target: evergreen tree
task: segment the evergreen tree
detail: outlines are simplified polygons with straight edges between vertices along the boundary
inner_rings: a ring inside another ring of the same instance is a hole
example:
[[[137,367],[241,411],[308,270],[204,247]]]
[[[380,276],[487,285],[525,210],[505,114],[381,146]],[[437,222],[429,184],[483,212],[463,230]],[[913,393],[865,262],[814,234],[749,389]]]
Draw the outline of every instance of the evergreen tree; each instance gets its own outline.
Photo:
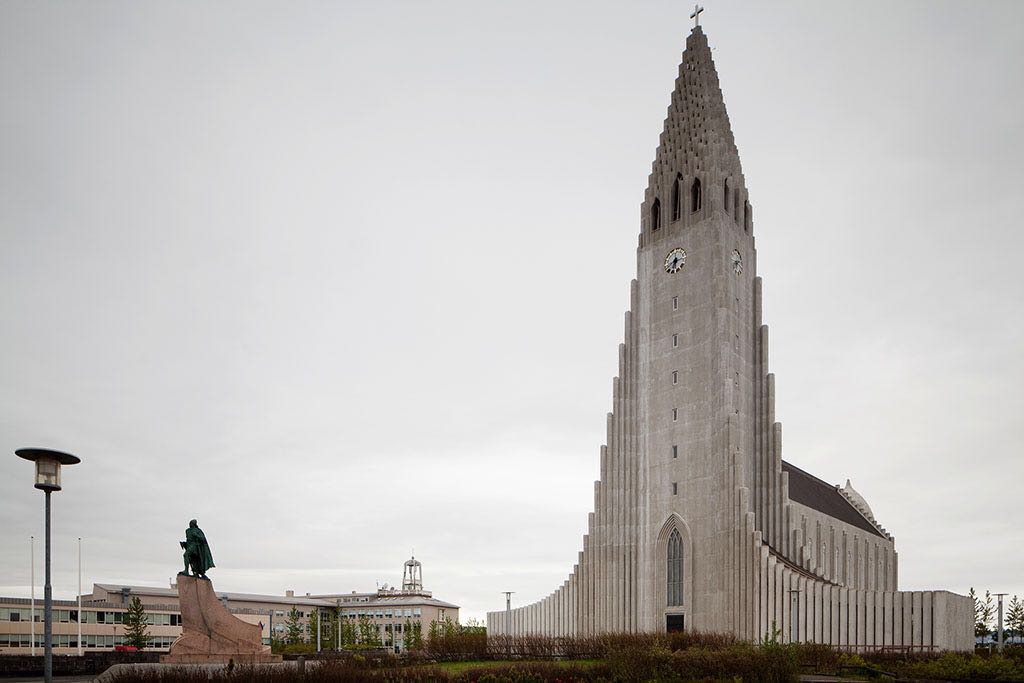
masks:
[[[310,611],[306,626],[306,640],[315,647],[317,640],[317,631],[320,626],[320,616],[318,610],[315,609]]]
[[[148,619],[145,613],[143,604],[138,596],[133,596],[127,611],[123,617],[125,644],[142,650],[148,645],[151,638],[148,632]]]
[[[381,647],[380,633],[378,627],[370,621],[368,617],[364,616],[359,618],[358,629],[358,634],[359,644],[368,647]]]
[[[329,614],[326,623],[323,637],[325,649],[337,649],[340,642],[339,631],[341,624],[341,609],[335,609],[333,613]]]
[[[1006,614],[1006,624],[1018,641],[1024,635],[1024,602],[1020,601],[1015,594],[1010,602],[1008,610]]]
[[[981,612],[979,625],[984,632],[977,634],[983,636],[993,634],[993,628],[996,609],[990,591],[986,589],[984,601],[981,604]]]
[[[988,623],[991,619],[992,615],[992,599],[986,591],[986,595],[988,600],[988,605],[987,609],[972,586],[967,596],[974,601],[974,634],[976,638],[983,638],[988,635]]]
[[[302,627],[298,610],[294,605],[288,615],[286,623],[286,630],[285,643],[288,645],[295,645],[302,642]]]
[[[417,651],[421,649],[423,645],[422,634],[422,623],[418,621],[414,623],[407,619],[405,622],[403,630],[403,649],[406,651]]]
[[[342,644],[343,647],[356,645],[357,639],[356,625],[346,619],[340,624]]]

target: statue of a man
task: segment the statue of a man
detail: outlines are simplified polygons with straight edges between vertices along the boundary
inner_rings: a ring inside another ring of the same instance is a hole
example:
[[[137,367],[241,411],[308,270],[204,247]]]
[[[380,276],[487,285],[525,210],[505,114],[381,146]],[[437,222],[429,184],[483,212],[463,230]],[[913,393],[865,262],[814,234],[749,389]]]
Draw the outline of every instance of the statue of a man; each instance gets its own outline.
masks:
[[[186,540],[179,543],[184,550],[184,571],[179,574],[190,576],[189,571],[190,565],[196,577],[206,579],[205,572],[214,566],[212,555],[204,533],[197,525],[197,521],[194,519],[189,522],[189,526],[186,530]]]

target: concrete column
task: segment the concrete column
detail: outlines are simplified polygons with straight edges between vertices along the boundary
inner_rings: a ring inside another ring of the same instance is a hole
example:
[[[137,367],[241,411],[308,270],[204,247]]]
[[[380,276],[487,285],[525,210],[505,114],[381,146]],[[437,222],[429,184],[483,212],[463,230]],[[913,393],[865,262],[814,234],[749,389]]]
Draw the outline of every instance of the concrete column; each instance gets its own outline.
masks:
[[[934,592],[928,591],[922,593],[922,630],[921,645],[927,649],[934,645],[933,638],[933,600]]]
[[[907,592],[901,592],[900,594],[902,605],[902,621],[903,629],[902,640],[904,646],[910,646],[914,645],[913,629],[913,597],[911,593]]]

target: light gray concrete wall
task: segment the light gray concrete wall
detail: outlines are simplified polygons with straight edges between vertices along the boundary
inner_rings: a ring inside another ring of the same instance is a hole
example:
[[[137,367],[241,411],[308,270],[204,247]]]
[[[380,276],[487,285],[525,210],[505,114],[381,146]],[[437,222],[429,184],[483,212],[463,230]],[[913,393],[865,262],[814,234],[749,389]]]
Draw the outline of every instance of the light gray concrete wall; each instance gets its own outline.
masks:
[[[856,588],[876,590],[890,589],[898,585],[894,566],[886,567],[885,557],[895,552],[894,540],[881,537],[794,501],[790,501],[790,507],[797,522],[798,544],[797,563],[815,574],[832,582]],[[846,554],[842,552],[838,568],[830,539],[836,537],[849,539],[851,550],[849,568]],[[804,529],[805,523],[808,531],[805,536]]]
[[[685,614],[687,628],[730,632],[757,641],[777,627],[785,640],[795,637],[854,649],[880,646],[880,638],[901,646],[924,646],[926,628],[933,645],[947,647],[963,642],[962,595],[912,594],[885,592],[896,588],[897,560],[891,538],[869,538],[864,531],[789,500],[788,474],[782,471],[782,430],[774,415],[775,378],[768,370],[768,331],[762,320],[763,284],[756,274],[752,211],[709,48],[702,32],[696,28],[689,38],[642,206],[636,280],[632,283],[605,444],[600,451],[600,479],[594,485],[594,507],[577,561],[567,579],[570,600],[544,600],[516,610],[511,632],[555,634],[564,620],[574,634],[664,630],[666,612]],[[666,544],[673,528],[685,537],[684,606],[666,606]],[[676,247],[686,250],[686,264],[676,273],[665,272],[664,259]],[[494,634],[508,631],[499,611],[487,615]],[[678,220],[673,215],[673,195],[677,177],[683,197]],[[690,189],[696,179],[701,183],[700,207],[690,205]],[[660,225],[654,229],[653,207],[660,205]]]

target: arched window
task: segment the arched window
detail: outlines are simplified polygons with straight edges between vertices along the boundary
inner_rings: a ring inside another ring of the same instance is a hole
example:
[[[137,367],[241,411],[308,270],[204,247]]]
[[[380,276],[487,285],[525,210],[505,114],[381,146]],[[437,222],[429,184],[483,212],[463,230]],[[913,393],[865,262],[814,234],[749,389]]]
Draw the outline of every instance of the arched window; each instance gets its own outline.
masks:
[[[733,192],[734,200],[734,208],[733,215],[736,222],[739,223],[741,219],[740,206],[740,193],[738,188]]]
[[[681,216],[681,198],[680,187],[682,176],[678,173],[673,185],[671,199],[671,221],[677,221]]]
[[[729,183],[727,177],[723,184],[723,207],[725,212],[729,214]]]
[[[654,231],[660,229],[660,203],[659,199],[655,198],[651,207],[651,230]]]
[[[750,206],[749,201],[744,202],[743,222],[742,224],[745,230],[749,231],[750,223]]]
[[[695,178],[691,187],[691,212],[697,212],[701,207],[701,184],[699,178]]]
[[[668,542],[667,559],[667,606],[683,606],[683,570],[684,566],[683,547],[682,539],[678,529],[673,529]]]

